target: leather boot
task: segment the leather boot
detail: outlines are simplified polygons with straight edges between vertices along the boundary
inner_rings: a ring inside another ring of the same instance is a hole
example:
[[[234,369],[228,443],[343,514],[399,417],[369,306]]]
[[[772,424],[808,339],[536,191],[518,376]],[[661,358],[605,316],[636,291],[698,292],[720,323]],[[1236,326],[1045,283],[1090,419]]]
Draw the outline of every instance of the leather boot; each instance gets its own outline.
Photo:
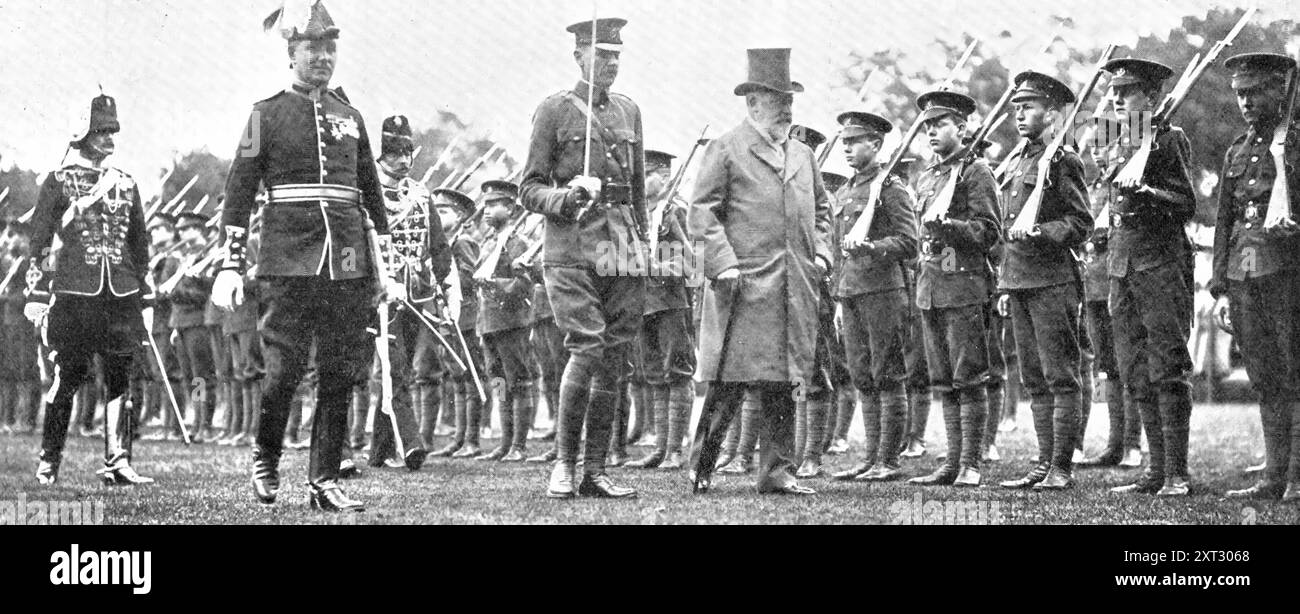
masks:
[[[1190,389],[1180,384],[1169,390],[1162,390],[1159,399],[1159,410],[1161,417],[1164,436],[1166,487],[1156,495],[1165,496],[1180,496],[1187,493],[1185,485],[1189,478],[1187,463],[1189,440],[1189,427],[1191,408]],[[1175,479],[1183,481],[1183,485],[1174,484]]]
[[[642,386],[643,396],[640,398],[651,404],[653,419],[649,421],[655,425],[655,448],[652,453],[636,461],[629,462],[625,466],[631,468],[658,468],[667,456],[668,441],[669,387],[665,385]]]
[[[1265,468],[1259,481],[1250,487],[1244,489],[1227,491],[1224,495],[1228,498],[1239,498],[1273,500],[1280,499],[1286,486],[1286,477],[1290,453],[1290,441],[1282,441],[1289,438],[1290,428],[1283,431],[1279,428],[1283,419],[1289,428],[1290,416],[1283,415],[1285,404],[1265,401],[1259,404],[1265,451]]]
[[[565,367],[561,382],[560,397],[558,410],[556,449],[559,462],[576,464],[580,447],[582,443],[582,431],[588,412],[591,377],[591,368],[581,359],[575,356],[570,358]],[[600,447],[607,445],[609,435],[607,430],[603,436],[607,439]],[[589,445],[592,440],[592,434],[588,431],[587,438]]]
[[[279,453],[265,448],[259,445],[253,445],[253,467],[252,484],[255,496],[258,501],[265,504],[274,503],[280,487],[280,478],[278,470],[279,458]]]
[[[584,454],[583,470],[584,476],[577,492],[582,496],[604,498],[637,498],[637,490],[616,486],[606,473],[606,447],[610,441],[613,422],[620,400],[622,386],[616,384],[612,390],[599,388],[598,382],[592,386],[586,424],[587,439]]]
[[[309,504],[312,510],[335,512],[361,512],[365,510],[364,504],[360,501],[348,497],[337,483],[333,481],[328,481],[320,484],[313,483],[309,484]]]
[[[908,483],[925,486],[942,485],[952,485],[959,475],[959,461],[962,449],[962,425],[960,400],[957,391],[946,391],[939,394],[943,413],[947,443],[947,455],[942,465],[929,475],[910,479]]]

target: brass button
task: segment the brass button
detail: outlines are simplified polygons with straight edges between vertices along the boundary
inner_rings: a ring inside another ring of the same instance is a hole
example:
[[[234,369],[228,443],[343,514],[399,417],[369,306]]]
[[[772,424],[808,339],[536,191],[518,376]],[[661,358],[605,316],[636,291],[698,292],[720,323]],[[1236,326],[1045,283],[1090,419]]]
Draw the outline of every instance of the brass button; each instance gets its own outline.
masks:
[[[1259,160],[1259,156],[1252,156],[1250,159],[1251,162],[1255,162]]]

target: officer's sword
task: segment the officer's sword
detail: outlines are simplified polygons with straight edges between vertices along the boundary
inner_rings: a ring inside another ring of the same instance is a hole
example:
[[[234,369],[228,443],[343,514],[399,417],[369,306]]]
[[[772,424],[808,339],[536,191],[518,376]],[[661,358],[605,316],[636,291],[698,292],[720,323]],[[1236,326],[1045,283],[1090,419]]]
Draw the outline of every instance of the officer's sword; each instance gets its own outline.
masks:
[[[392,373],[389,352],[389,314],[387,297],[378,302],[376,309],[378,320],[375,345],[380,367],[381,399],[379,405],[380,410],[389,417],[392,429],[392,437],[399,457],[405,459],[405,450],[397,417],[393,405]],[[367,228],[377,275],[387,276],[383,259],[383,252],[377,231],[373,227]]]
[[[152,313],[149,317],[143,317],[149,339],[143,342],[151,349],[151,354],[158,366],[158,370],[165,388],[178,425],[182,432],[184,445],[191,445],[192,441],[185,424],[185,420],[181,411],[165,365],[160,352],[152,340],[153,336]]]
[[[467,344],[458,326],[452,326],[464,351],[465,359],[463,360],[458,356],[456,351],[442,334],[438,332],[435,325],[422,313],[418,307],[406,300],[404,303],[427,329],[434,335],[435,339],[447,349],[451,357],[455,360],[462,370],[470,372],[475,383],[477,392],[481,402],[487,401],[484,387],[469,352]]]
[[[598,5],[597,0],[593,0],[592,4],[593,10],[591,25],[591,48],[587,74],[588,88],[588,94],[586,102],[586,116],[583,177],[590,177],[591,165],[591,152],[592,132],[593,128],[595,63],[598,51],[597,38]],[[588,202],[579,208],[574,216],[574,220],[581,220],[585,215],[590,207],[594,205],[594,195],[589,195]]]

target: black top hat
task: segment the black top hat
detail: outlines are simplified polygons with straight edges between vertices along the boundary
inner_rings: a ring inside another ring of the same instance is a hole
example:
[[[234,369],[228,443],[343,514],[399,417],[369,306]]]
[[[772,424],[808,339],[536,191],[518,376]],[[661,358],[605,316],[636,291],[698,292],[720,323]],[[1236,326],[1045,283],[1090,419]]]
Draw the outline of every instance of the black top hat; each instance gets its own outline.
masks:
[[[812,128],[805,126],[796,124],[791,126],[789,137],[805,144],[811,149],[816,150],[818,146],[826,142],[827,138],[823,133]]]
[[[282,6],[270,14],[263,22],[264,29],[268,31],[278,27],[282,37],[289,41],[308,40],[337,39],[340,31],[321,0],[283,0]]]
[[[1060,81],[1047,75],[1033,71],[1024,71],[1015,77],[1014,82],[1017,87],[1011,99],[1012,103],[1024,100],[1036,98],[1046,99],[1057,105],[1074,103],[1076,99],[1074,94],[1069,87]]]
[[[473,199],[459,191],[448,188],[438,188],[431,191],[431,195],[435,207],[449,205],[460,209],[467,212],[473,210],[475,206]]]
[[[926,121],[947,115],[953,115],[962,121],[976,110],[976,103],[971,97],[955,92],[943,90],[922,93],[916,100],[917,107],[921,110],[920,121]]]
[[[1296,64],[1295,60],[1287,56],[1273,53],[1245,53],[1228,58],[1224,63],[1225,67],[1233,71],[1231,87],[1237,90],[1251,89],[1273,81],[1281,82],[1287,72],[1295,68]]]
[[[671,168],[672,162],[676,156],[669,153],[658,150],[645,149],[645,164],[647,169],[662,167],[666,167]]]
[[[392,154],[403,155],[412,153],[414,149],[411,127],[406,117],[401,114],[384,119],[382,127],[381,150],[380,158]]]
[[[892,131],[893,127],[891,122],[880,116],[872,113],[861,111],[848,111],[838,115],[836,121],[842,126],[841,137],[845,140],[862,136],[882,136]]]
[[[1173,69],[1163,64],[1154,61],[1132,58],[1111,59],[1102,69],[1113,74],[1109,84],[1112,88],[1135,84],[1145,84],[1159,86],[1174,73]]]
[[[597,49],[611,51],[621,51],[622,47],[621,30],[627,23],[626,19],[608,17],[596,19],[596,34],[595,45]],[[575,46],[580,47],[590,46],[592,42],[592,20],[587,20],[567,26],[566,31],[575,34]]]
[[[489,180],[480,185],[481,194],[484,201],[490,201],[504,199],[515,200],[518,196],[519,190],[519,186],[512,182],[504,180]]]
[[[741,96],[757,90],[767,90],[782,93],[799,93],[805,91],[801,84],[790,79],[790,60],[791,48],[771,48],[767,49],[748,49],[748,80],[734,88],[734,95]]]

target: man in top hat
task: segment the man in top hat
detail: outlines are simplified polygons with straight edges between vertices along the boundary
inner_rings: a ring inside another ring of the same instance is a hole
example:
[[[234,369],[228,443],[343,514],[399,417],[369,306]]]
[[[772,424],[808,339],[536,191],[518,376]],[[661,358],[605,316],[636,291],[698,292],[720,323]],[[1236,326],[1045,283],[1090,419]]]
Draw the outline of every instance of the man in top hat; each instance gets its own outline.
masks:
[[[36,480],[45,486],[56,483],[74,396],[88,376],[94,356],[99,355],[107,391],[105,402],[104,466],[98,473],[106,484],[140,484],[154,481],[137,474],[130,464],[135,424],[125,405],[133,355],[145,336],[142,316],[143,300],[148,291],[148,242],[138,187],[129,175],[105,163],[114,150],[114,134],[120,130],[115,99],[102,94],[91,101],[89,121],[79,127],[70,144],[70,154],[62,168],[49,174],[41,189],[32,220],[31,260],[26,274],[27,300],[23,314],[41,329],[45,343],[55,352],[54,386],[45,397],[45,422]]]
[[[713,467],[727,427],[750,387],[762,401],[757,431],[763,443],[756,484],[759,493],[812,494],[812,490],[797,483],[792,462],[796,394],[814,378],[814,354],[818,332],[819,284],[831,266],[829,198],[812,151],[800,141],[789,139],[794,94],[805,89],[789,78],[790,49],[749,49],[749,79],[735,88],[734,94],[745,98],[748,116],[741,124],[707,146],[696,179],[690,214],[691,235],[701,242],[698,261],[710,283],[704,294],[698,378],[709,385],[692,449],[690,478],[696,493],[711,487]]]
[[[176,253],[178,260],[174,273],[158,287],[159,292],[171,305],[168,327],[175,332],[178,338],[177,351],[184,353],[184,382],[199,382],[202,387],[200,394],[190,394],[188,385],[182,389],[188,403],[193,422],[190,432],[195,442],[205,442],[214,408],[216,385],[216,364],[205,321],[205,311],[212,294],[212,280],[205,275],[207,267],[202,261],[206,250],[204,230],[209,218],[198,213],[184,212],[177,215],[176,227],[181,243]]]
[[[373,323],[372,301],[380,284],[389,298],[402,298],[403,286],[385,276],[375,245],[383,252],[383,241],[368,236],[371,229],[382,238],[388,235],[387,214],[364,120],[341,92],[328,87],[336,63],[338,30],[321,2],[288,2],[263,23],[268,29],[277,27],[286,40],[294,78],[289,88],[256,104],[228,176],[223,221],[227,237],[224,258],[214,289],[214,302],[228,310],[241,301],[249,219],[259,184],[265,184],[270,197],[263,210],[259,271],[266,380],[252,478],[255,498],[273,504],[280,487],[279,460],[292,397],[306,369],[309,351],[315,339],[319,379],[309,467],[309,502],[312,507],[332,511],[359,511],[363,504],[346,496],[337,482],[351,389],[366,380],[373,358],[373,337],[366,331]]]
[[[917,253],[917,235],[915,206],[901,179],[893,176],[882,178],[878,204],[871,199],[872,185],[884,171],[876,158],[893,124],[881,116],[861,111],[850,111],[838,115],[846,160],[856,173],[836,195],[835,235],[841,251],[834,274],[834,294],[841,304],[846,354],[853,385],[862,395],[866,444],[863,460],[858,465],[835,475],[836,479],[859,479],[867,481],[888,481],[902,477],[898,457],[908,407],[904,381],[905,322],[908,309],[904,269]],[[865,240],[849,239],[848,233],[863,215],[870,215],[870,224]]]
[[[584,76],[576,86],[545,99],[534,115],[530,147],[521,187],[521,199],[526,209],[547,215],[543,255],[546,285],[558,326],[565,331],[570,357],[561,383],[557,459],[548,488],[550,498],[568,498],[576,495],[615,498],[635,497],[637,491],[614,484],[607,475],[605,465],[614,420],[643,313],[645,276],[596,269],[612,253],[616,262],[644,262],[647,223],[642,120],[639,108],[630,98],[609,91],[619,71],[624,19],[604,18],[571,25],[568,30],[576,35],[575,61]],[[586,426],[584,477],[575,488],[577,457],[585,420]],[[590,141],[586,136],[590,118]]]
[[[988,365],[986,311],[991,295],[993,281],[988,259],[1000,233],[996,184],[986,162],[963,149],[967,118],[977,108],[974,100],[964,94],[939,90],[920,95],[915,103],[921,111],[922,133],[928,137],[935,158],[917,177],[917,209],[922,211],[916,303],[921,312],[921,323],[932,395],[941,404],[947,442],[947,456],[933,473],[909,480],[910,484],[979,487],[982,481],[980,470],[987,405]],[[929,405],[920,405],[913,417],[913,434],[921,438]],[[938,199],[955,173],[956,181],[950,202],[944,203]]]
[[[674,155],[661,151],[646,150],[646,190],[654,240],[651,255],[651,274],[647,282],[644,319],[639,338],[638,364],[644,377],[645,403],[637,408],[654,418],[648,421],[655,436],[655,448],[651,454],[639,460],[628,463],[627,467],[677,469],[684,465],[681,450],[694,400],[691,378],[696,366],[688,278],[694,272],[688,264],[695,262],[687,225],[687,203],[668,192]]]
[[[1116,354],[1109,301],[1110,283],[1108,269],[1109,223],[1100,228],[1095,228],[1084,245],[1082,260],[1083,302],[1087,336],[1091,344],[1096,373],[1106,374],[1103,396],[1108,409],[1109,426],[1107,447],[1101,454],[1085,458],[1079,465],[1086,466],[1135,468],[1141,466],[1142,458],[1140,448],[1141,422],[1136,406],[1127,401]],[[1114,167],[1123,165],[1119,158],[1130,159],[1132,149],[1125,155],[1119,154],[1121,121],[1102,117],[1093,117],[1089,142],[1085,143],[1098,171],[1089,187],[1090,213],[1096,218],[1109,203],[1112,190],[1110,180],[1118,172]],[[1075,446],[1080,447],[1085,439],[1088,413],[1086,401],[1080,420],[1080,431]]]
[[[436,353],[438,342],[413,308],[436,314],[442,310],[436,301],[448,302],[448,295],[457,295],[455,307],[459,308],[459,284],[451,274],[451,252],[427,190],[421,183],[409,178],[414,148],[410,123],[406,116],[396,115],[384,119],[378,165],[391,237],[391,275],[405,287],[408,301],[394,304],[389,313],[389,357],[393,416],[377,413],[369,463],[380,467],[385,459],[395,459],[414,472],[420,468],[429,451],[421,434],[421,425],[431,425],[436,419],[440,395],[438,384],[442,374]]]
[[[501,439],[497,448],[476,458],[487,461],[521,462],[527,459],[527,438],[535,411],[537,369],[530,344],[533,282],[525,269],[512,267],[512,263],[529,248],[520,230],[529,213],[517,204],[518,186],[510,181],[490,180],[481,185],[485,220],[490,228],[485,236],[473,276],[479,302],[477,330],[482,339],[488,374],[493,383],[491,392],[500,411]]]
[[[448,338],[459,351],[464,364],[464,368],[449,357],[443,362],[450,375],[450,401],[448,410],[454,417],[455,430],[452,442],[432,453],[436,457],[474,458],[482,454],[479,439],[483,403],[475,373],[483,374],[483,361],[481,347],[476,329],[479,307],[474,285],[474,275],[481,248],[473,233],[464,228],[463,224],[475,207],[473,199],[459,191],[447,188],[432,190],[432,202],[440,221],[444,236],[448,237],[460,291],[461,302],[456,310],[448,305],[444,330]],[[430,440],[435,425],[431,423],[421,423],[423,437]],[[485,396],[489,391],[482,389]]]
[[[1247,130],[1226,152],[1219,194],[1218,220],[1215,229],[1213,278],[1210,289],[1216,300],[1214,311],[1219,327],[1234,334],[1244,357],[1252,385],[1259,394],[1265,446],[1265,470],[1259,482],[1250,488],[1229,492],[1228,496],[1300,501],[1300,236],[1295,219],[1300,190],[1300,176],[1293,171],[1300,162],[1300,130],[1294,117],[1285,117],[1288,72],[1295,88],[1296,62],[1287,56],[1269,53],[1236,55],[1225,62]],[[1284,160],[1292,172],[1287,178],[1289,202],[1280,202],[1280,222],[1268,218],[1277,172],[1269,147],[1285,136]]]
[[[1082,244],[1092,226],[1082,163],[1076,153],[1062,149],[1050,163],[1046,186],[1038,186],[1037,165],[1056,130],[1069,130],[1068,126],[1054,127],[1076,99],[1069,87],[1048,75],[1027,71],[1016,76],[1012,103],[1018,132],[1027,142],[1019,157],[1010,166],[1002,198],[1004,209],[1003,226],[1008,229],[998,274],[999,311],[1010,314],[1019,359],[1022,384],[1029,395],[1038,444],[1038,463],[1024,478],[1002,482],[1001,486],[1014,489],[1057,490],[1073,488],[1072,467],[1081,406],[1079,316],[1081,301],[1079,276],[1072,249]],[[1025,234],[1011,228],[1035,189],[1042,191],[1042,203],[1031,231]]]

